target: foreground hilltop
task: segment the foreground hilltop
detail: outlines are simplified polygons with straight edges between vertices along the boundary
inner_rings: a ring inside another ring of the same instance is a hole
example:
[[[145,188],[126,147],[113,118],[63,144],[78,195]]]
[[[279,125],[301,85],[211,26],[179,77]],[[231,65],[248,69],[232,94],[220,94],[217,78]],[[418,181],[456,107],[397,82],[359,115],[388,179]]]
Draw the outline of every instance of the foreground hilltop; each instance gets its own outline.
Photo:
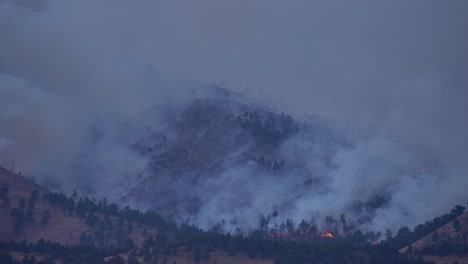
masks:
[[[457,263],[461,264],[468,263],[468,256],[466,256],[468,245],[468,212],[464,212],[464,213],[451,220],[446,224],[447,215],[440,216],[420,226],[420,230],[425,226],[435,225],[440,227],[420,239],[401,249],[400,252],[420,256],[429,261],[433,261],[439,264],[448,264]],[[441,226],[440,223],[445,223]]]
[[[0,167],[1,208],[2,216],[0,220],[0,238],[4,241],[14,240],[18,241],[25,240],[35,242],[41,239],[58,242],[65,245],[76,245],[91,237],[96,237],[96,231],[102,229],[98,222],[105,222],[103,231],[109,232],[104,239],[106,244],[115,244],[127,237],[140,246],[145,238],[141,235],[144,229],[149,234],[157,234],[157,228],[141,224],[133,224],[131,233],[127,231],[122,237],[118,237],[114,234],[117,230],[111,228],[119,226],[119,219],[115,213],[102,212],[97,208],[92,208],[95,201],[85,198],[78,198],[76,194],[72,197],[65,198],[65,194],[51,193],[46,189],[26,179],[19,175]],[[124,222],[122,228],[127,230],[130,222]]]
[[[158,259],[156,251],[147,251],[152,247],[159,246],[169,239],[174,240],[176,227],[167,222],[157,214],[149,212],[143,213],[127,207],[121,210],[114,204],[107,204],[105,200],[100,201],[90,198],[79,198],[75,192],[69,197],[62,193],[49,192],[46,188],[42,187],[19,175],[0,167],[0,200],[1,204],[0,213],[0,263],[4,264],[15,263],[154,263]],[[164,258],[159,258],[167,263],[192,263],[208,258],[207,252],[203,253],[185,245],[174,244],[164,250]],[[239,263],[262,264],[272,263],[271,258],[261,259],[250,258],[244,253],[240,252],[234,256],[225,251],[210,249],[211,258],[218,263]]]

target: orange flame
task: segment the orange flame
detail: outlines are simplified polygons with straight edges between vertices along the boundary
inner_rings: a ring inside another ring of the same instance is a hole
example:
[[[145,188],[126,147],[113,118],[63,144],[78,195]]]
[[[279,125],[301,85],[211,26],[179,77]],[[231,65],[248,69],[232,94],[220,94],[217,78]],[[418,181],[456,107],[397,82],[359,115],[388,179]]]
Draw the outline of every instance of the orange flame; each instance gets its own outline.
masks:
[[[320,236],[326,238],[334,238],[333,234],[325,230],[321,232]]]

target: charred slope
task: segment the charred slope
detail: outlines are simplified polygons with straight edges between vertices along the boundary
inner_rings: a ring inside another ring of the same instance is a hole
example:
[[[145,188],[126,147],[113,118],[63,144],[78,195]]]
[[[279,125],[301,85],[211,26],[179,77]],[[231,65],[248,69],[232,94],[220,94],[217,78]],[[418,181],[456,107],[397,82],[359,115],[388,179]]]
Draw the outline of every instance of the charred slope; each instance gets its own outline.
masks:
[[[160,132],[154,132],[150,137],[156,141],[145,141],[147,145],[140,144],[138,148],[149,153],[153,152],[157,148],[160,153],[149,157],[148,168],[138,176],[140,181],[124,199],[139,206],[150,203],[152,204],[152,209],[164,210],[182,208],[196,211],[197,200],[189,199],[182,201],[176,197],[177,190],[170,189],[180,181],[195,183],[215,177],[224,171],[227,165],[245,165],[250,163],[258,157],[263,157],[260,165],[274,167],[271,159],[275,158],[278,143],[281,139],[275,133],[271,142],[262,142],[261,133],[281,132],[272,121],[282,117],[271,112],[225,99],[198,99],[189,103],[187,107],[177,115],[173,115],[174,119],[169,121],[169,135],[164,135]],[[261,126],[265,122],[271,122],[268,128]],[[280,169],[280,163],[276,162],[275,169]],[[260,128],[253,128],[260,123]]]

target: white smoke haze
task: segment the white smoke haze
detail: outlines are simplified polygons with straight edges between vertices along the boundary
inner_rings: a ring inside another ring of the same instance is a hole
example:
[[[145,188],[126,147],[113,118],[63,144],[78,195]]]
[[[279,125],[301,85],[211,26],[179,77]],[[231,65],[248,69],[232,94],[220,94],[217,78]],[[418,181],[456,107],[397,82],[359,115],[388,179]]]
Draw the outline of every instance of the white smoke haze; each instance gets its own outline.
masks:
[[[202,208],[189,222],[208,229],[219,223],[221,219],[228,223],[222,226],[226,231],[233,232],[238,227],[251,228],[258,227],[260,214],[266,217],[276,211],[279,215],[271,219],[269,227],[285,222],[290,217],[297,225],[303,219],[325,228],[325,216],[333,216],[336,220],[341,213],[347,213],[349,222],[356,224],[361,215],[356,215],[353,209],[353,202],[372,200],[377,195],[385,196],[389,203],[376,210],[372,222],[360,226],[365,230],[371,230],[383,232],[387,229],[395,230],[404,225],[409,226],[422,222],[434,216],[434,208],[446,208],[447,201],[442,202],[433,194],[443,192],[451,192],[452,183],[446,183],[447,179],[443,177],[445,171],[429,162],[433,162],[423,154],[415,152],[393,142],[377,138],[367,139],[352,146],[337,145],[333,146],[328,145],[325,138],[310,143],[313,148],[297,148],[298,144],[308,143],[296,137],[284,143],[283,149],[280,153],[293,155],[287,159],[286,164],[300,160],[308,163],[296,170],[284,170],[278,174],[258,171],[253,169],[252,165],[245,167],[228,166],[225,172],[216,178],[209,178],[205,181],[189,189],[192,195],[201,199]],[[331,159],[329,167],[325,165],[327,157]],[[313,179],[309,185],[305,184],[309,179]]]
[[[227,222],[236,217],[238,225],[257,226],[259,214],[270,215],[276,205],[279,212],[278,222],[290,217],[297,221],[348,212],[354,200],[367,201],[377,194],[389,197],[388,206],[377,210],[369,229],[381,230],[420,223],[445,212],[455,205],[466,202],[468,131],[466,116],[468,109],[468,36],[465,31],[468,26],[468,1],[393,1],[386,3],[371,1],[279,1],[245,0],[226,2],[212,0],[148,1],[90,1],[24,1],[0,0],[0,161],[16,161],[18,171],[37,176],[39,180],[59,185],[66,190],[77,187],[95,195],[113,197],[123,195],[131,185],[135,172],[144,168],[146,160],[128,150],[128,146],[144,135],[146,126],[164,128],[159,116],[141,116],[155,105],[189,100],[192,90],[204,89],[202,82],[230,81],[229,88],[243,92],[250,90],[261,95],[278,109],[301,117],[303,112],[323,117],[338,127],[347,127],[339,132],[350,144],[327,144],[327,134],[309,143],[294,137],[284,143],[279,153],[285,157],[300,155],[303,169],[290,171],[292,179],[255,174],[247,167],[228,166],[225,172],[194,187],[182,186],[205,205],[189,221],[207,228],[224,218]],[[302,183],[310,177],[321,182],[318,192],[306,192]],[[285,208],[288,200],[294,205]],[[300,175],[305,170],[312,175]]]

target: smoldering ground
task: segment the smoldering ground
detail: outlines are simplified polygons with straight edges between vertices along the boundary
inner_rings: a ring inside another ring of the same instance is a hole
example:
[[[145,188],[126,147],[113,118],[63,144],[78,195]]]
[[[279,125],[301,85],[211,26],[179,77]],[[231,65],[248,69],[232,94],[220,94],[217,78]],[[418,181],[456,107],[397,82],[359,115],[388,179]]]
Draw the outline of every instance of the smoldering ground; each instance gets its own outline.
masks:
[[[192,79],[207,81],[230,80],[233,89],[246,92],[246,86],[258,91],[279,109],[301,116],[302,112],[316,114],[337,123],[342,127],[365,128],[366,133],[350,133],[353,147],[335,149],[327,154],[335,165],[333,169],[323,168],[317,161],[322,150],[312,149],[304,152],[307,168],[327,178],[327,193],[303,195],[287,213],[299,218],[307,218],[314,212],[333,214],[346,209],[352,200],[368,198],[377,193],[391,194],[388,207],[377,211],[374,225],[380,229],[405,224],[412,225],[444,212],[456,203],[465,202],[467,138],[468,130],[465,120],[468,96],[466,72],[468,68],[467,3],[463,1],[396,1],[381,3],[370,1],[349,2],[295,1],[245,1],[221,2],[212,0],[196,1],[42,1],[31,6],[33,1],[4,1],[0,5],[0,160],[16,160],[17,170],[69,187],[94,180],[94,193],[110,194],[109,181],[117,192],[124,191],[122,185],[137,167],[144,166],[145,161],[128,151],[127,145],[143,132],[125,129],[129,121],[137,124],[139,114],[157,103],[186,99],[192,89],[201,86]],[[252,200],[243,210],[265,214],[281,202],[274,200],[290,190],[274,183],[262,182],[253,186],[264,186],[261,192],[248,192]],[[199,215],[200,223],[215,222],[210,217],[223,216],[223,211],[212,210],[222,197],[213,195]],[[243,178],[233,168],[222,175],[248,186],[255,183]],[[289,154],[295,138],[283,145],[285,155]],[[236,197],[236,193],[227,191],[221,194]],[[199,186],[201,192],[211,184]],[[153,126],[161,126],[155,117]]]

